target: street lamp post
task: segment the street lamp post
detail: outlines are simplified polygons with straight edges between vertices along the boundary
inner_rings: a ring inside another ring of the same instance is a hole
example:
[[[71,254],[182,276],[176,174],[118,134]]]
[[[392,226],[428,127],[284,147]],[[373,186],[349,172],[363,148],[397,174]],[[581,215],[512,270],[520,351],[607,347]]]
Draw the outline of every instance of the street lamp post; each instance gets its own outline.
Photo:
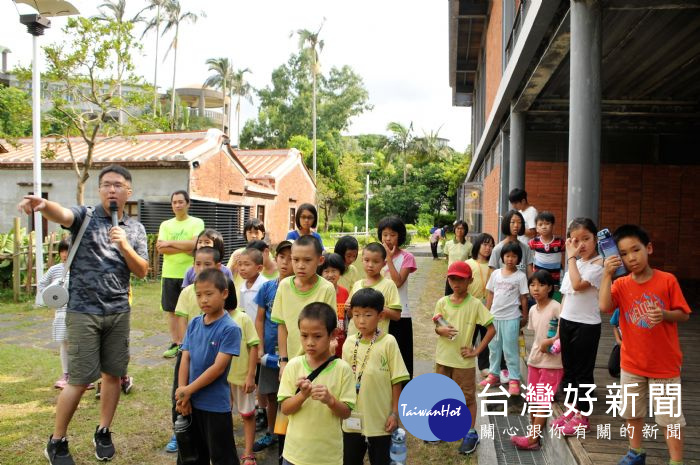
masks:
[[[24,3],[38,10],[38,14],[20,14],[20,22],[27,27],[28,33],[32,35],[33,54],[32,67],[32,125],[33,147],[33,184],[34,196],[42,197],[41,157],[41,130],[39,52],[38,39],[51,24],[49,17],[54,16],[62,16],[78,14],[78,10],[71,4],[62,0],[15,0],[16,3]],[[34,221],[35,239],[36,248],[35,252],[36,274],[37,284],[43,275],[43,236],[42,217],[40,212],[35,212],[33,217]]]
[[[366,171],[366,193],[365,198],[366,196],[365,215],[365,234],[367,238],[369,235],[369,209],[370,189],[369,191],[370,175],[371,169],[377,166],[371,162],[359,163]]]

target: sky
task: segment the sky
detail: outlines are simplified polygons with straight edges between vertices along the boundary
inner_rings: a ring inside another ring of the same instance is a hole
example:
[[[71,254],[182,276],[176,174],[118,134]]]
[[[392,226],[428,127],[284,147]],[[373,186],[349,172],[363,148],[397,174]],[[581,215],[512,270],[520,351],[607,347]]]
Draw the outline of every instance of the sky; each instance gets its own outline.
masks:
[[[261,88],[270,84],[271,72],[297,51],[297,38],[289,33],[304,28],[315,31],[323,23],[320,36],[326,42],[320,57],[322,72],[326,73],[332,66],[349,65],[363,78],[373,109],[353,119],[347,134],[386,133],[387,123],[394,121],[407,125],[412,122],[416,136],[436,130],[455,150],[465,151],[470,139],[470,109],[452,106],[448,69],[448,2],[444,0],[357,0],[353,2],[298,0],[181,0],[183,10],[207,14],[195,24],[185,24],[180,27],[176,87],[202,83],[209,74],[204,60],[216,57],[229,57],[235,69],[250,68],[249,80],[254,87]],[[12,49],[8,62],[10,69],[17,64],[27,66],[31,63],[32,39],[19,22],[16,6],[12,0],[0,0],[0,45]],[[155,57],[155,33],[150,33],[142,39],[143,51],[135,59],[137,73],[152,83]],[[159,50],[158,81],[161,91],[171,87],[173,61],[171,52],[163,63],[163,56],[172,36],[161,37]],[[40,39],[41,44],[62,42],[65,18],[52,18],[52,25]],[[96,15],[100,0],[69,0],[86,16]],[[253,105],[244,102],[241,111],[242,121],[257,117],[256,101]],[[132,16],[146,4],[143,0],[127,0],[127,12]],[[26,5],[17,5],[21,13],[32,12]]]

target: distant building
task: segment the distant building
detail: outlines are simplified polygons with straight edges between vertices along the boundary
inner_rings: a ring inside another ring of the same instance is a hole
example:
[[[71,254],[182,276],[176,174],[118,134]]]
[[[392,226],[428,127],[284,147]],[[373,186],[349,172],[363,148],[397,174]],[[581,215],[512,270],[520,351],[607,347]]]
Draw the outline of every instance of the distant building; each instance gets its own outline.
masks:
[[[655,1],[598,0],[449,0],[449,77],[454,105],[472,107],[471,137],[472,162],[457,202],[461,217],[471,218],[472,228],[498,236],[500,219],[509,208],[507,194],[514,187],[526,188],[531,205],[556,214],[556,234],[563,234],[568,220],[578,216],[592,217],[600,227],[613,229],[624,223],[639,223],[651,232],[654,248],[652,263],[685,278],[700,279],[700,250],[696,245],[697,227],[700,222],[700,190],[695,183],[700,177],[700,13],[696,2],[673,0]]]
[[[147,232],[156,232],[160,220],[173,216],[169,206],[170,193],[179,189],[187,190],[199,206],[212,214],[211,219],[230,214],[228,207],[235,206],[242,208],[236,215],[236,224],[226,226],[237,230],[247,218],[258,216],[264,222],[271,242],[283,240],[288,230],[293,228],[293,217],[300,203],[315,201],[315,185],[297,149],[264,150],[232,150],[221,130],[211,129],[207,131],[195,132],[142,134],[134,137],[109,139],[99,143],[95,149],[94,162],[85,190],[85,204],[90,205],[98,202],[97,177],[100,169],[111,163],[118,163],[128,168],[133,176],[134,193],[126,211],[131,215],[141,215],[147,226]],[[21,139],[19,148],[15,148],[0,139],[0,232],[9,231],[12,226],[12,218],[18,215],[16,205],[20,198],[33,190],[32,177],[32,139]],[[42,160],[43,196],[69,206],[76,203],[76,177],[66,145],[45,137],[42,141],[42,150],[46,153],[48,149],[54,153],[53,158]],[[73,152],[80,161],[86,155],[86,144],[79,138],[72,138]],[[228,208],[216,214],[217,205]]]

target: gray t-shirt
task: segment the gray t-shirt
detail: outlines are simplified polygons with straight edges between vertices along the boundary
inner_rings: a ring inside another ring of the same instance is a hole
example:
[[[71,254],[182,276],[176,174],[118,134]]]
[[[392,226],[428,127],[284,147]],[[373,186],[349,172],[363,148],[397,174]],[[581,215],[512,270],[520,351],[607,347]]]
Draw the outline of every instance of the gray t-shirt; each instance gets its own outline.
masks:
[[[101,205],[97,205],[77,250],[70,268],[70,272],[68,312],[74,312],[103,315],[121,313],[130,311],[129,298],[130,272],[125,259],[116,245],[109,240],[109,231],[112,226],[111,216]],[[124,214],[118,225],[125,230],[128,241],[140,257],[148,260],[147,239],[144,226],[136,220]],[[75,218],[73,223],[68,229],[74,239],[86,217],[87,206],[77,206],[71,208]]]
[[[519,241],[517,242],[521,249],[522,253],[522,258],[517,267],[519,271],[523,271],[527,276],[527,271],[532,262],[531,252],[528,246]],[[493,250],[489,260],[489,267],[495,269],[499,269],[505,266],[500,257],[501,251],[507,240],[503,240],[496,245]]]

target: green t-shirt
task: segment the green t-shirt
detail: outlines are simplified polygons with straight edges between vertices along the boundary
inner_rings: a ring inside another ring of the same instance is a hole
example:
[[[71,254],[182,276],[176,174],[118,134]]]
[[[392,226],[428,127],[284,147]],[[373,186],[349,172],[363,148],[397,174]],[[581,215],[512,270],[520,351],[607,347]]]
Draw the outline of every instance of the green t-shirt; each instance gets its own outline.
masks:
[[[186,318],[188,321],[191,320],[202,313],[197,300],[194,284],[190,284],[181,291],[175,310],[175,315]]]
[[[285,325],[288,334],[287,341],[287,354],[290,359],[302,353],[302,348],[298,323],[299,314],[307,304],[315,302],[323,302],[329,305],[332,309],[336,310],[336,292],[332,283],[317,275],[317,281],[311,289],[305,292],[299,291],[294,284],[294,275],[280,281],[273,304],[271,315],[272,322]]]
[[[492,323],[493,317],[489,311],[480,301],[469,294],[458,306],[450,301],[450,296],[442,297],[437,303],[433,315],[441,314],[448,323],[457,329],[458,333],[454,340],[439,335],[436,347],[436,363],[445,366],[456,368],[475,368],[475,357],[465,358],[461,356],[461,347],[472,347],[472,339],[476,324],[486,327]]]
[[[354,264],[349,264],[351,265],[347,266],[345,271],[340,277],[337,284],[350,290],[356,281],[362,279],[362,274]]]
[[[392,411],[392,389],[393,385],[409,380],[409,375],[395,338],[388,334],[380,334],[370,350],[366,365],[363,371],[362,367],[370,345],[370,341],[362,340],[357,345],[357,354],[355,359],[354,355],[356,342],[359,334],[348,335],[343,347],[343,360],[351,366],[356,365],[355,380],[362,370],[361,385],[355,410],[362,416],[362,434],[367,437],[382,436],[392,434],[385,431],[385,424]]]
[[[455,262],[460,261],[465,261],[471,257],[472,248],[472,244],[470,241],[466,240],[464,244],[460,243],[454,239],[445,243],[444,252],[448,259],[448,266]]]
[[[384,306],[394,311],[401,312],[402,307],[398,290],[393,280],[383,277],[378,282],[371,286],[365,286],[365,280],[360,280],[355,282],[349,294],[348,303],[351,300],[353,295],[360,289],[370,287],[379,292],[384,296],[385,301]],[[379,321],[378,327],[384,334],[388,334],[389,323],[390,319],[384,318]],[[351,318],[348,328],[348,334],[355,334],[358,332]]]
[[[343,463],[343,439],[341,425],[342,420],[334,414],[328,406],[319,401],[308,398],[297,412],[289,416],[289,422],[284,447],[283,456],[287,461],[296,465],[339,465]],[[335,359],[312,381],[313,385],[325,385],[330,393],[339,401],[353,408],[356,400],[354,376],[348,364],[340,359]],[[301,377],[307,377],[313,370],[309,367],[304,354],[290,360],[283,372],[278,393],[278,401],[282,401],[295,395],[297,388],[297,380]]]
[[[196,236],[204,230],[204,222],[200,218],[189,216],[187,219],[180,221],[175,218],[162,222],[159,229],[158,239],[168,241],[184,241],[196,239]],[[184,253],[166,254],[163,255],[163,265],[161,274],[163,278],[170,278],[183,279],[187,270],[193,263],[193,257],[190,253]]]
[[[232,361],[231,367],[227,379],[229,383],[238,386],[243,386],[248,373],[249,355],[250,348],[254,346],[259,345],[260,341],[254,324],[250,316],[240,309],[237,309],[229,313],[230,317],[236,322],[241,329],[241,340],[240,355]]]

